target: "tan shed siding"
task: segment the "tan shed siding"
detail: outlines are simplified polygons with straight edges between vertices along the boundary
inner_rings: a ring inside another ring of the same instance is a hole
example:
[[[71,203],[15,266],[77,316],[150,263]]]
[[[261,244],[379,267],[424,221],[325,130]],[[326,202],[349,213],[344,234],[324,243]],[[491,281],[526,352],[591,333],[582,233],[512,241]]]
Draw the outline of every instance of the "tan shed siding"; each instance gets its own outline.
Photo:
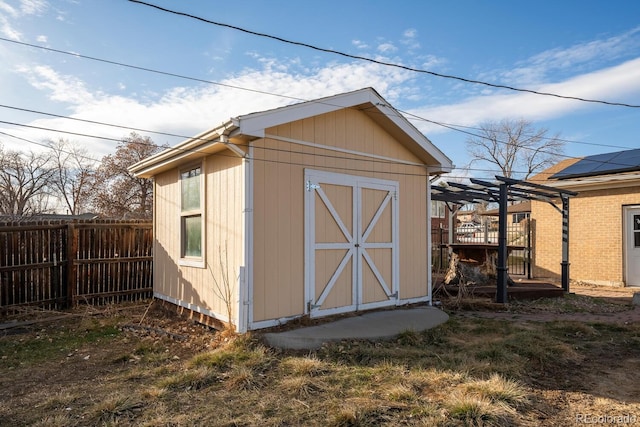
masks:
[[[205,208],[203,212],[205,217],[205,246],[206,268],[178,266],[175,261],[180,259],[180,193],[179,170],[173,170],[156,176],[156,236],[157,244],[155,268],[154,291],[206,310],[210,310],[222,317],[227,317],[227,304],[221,296],[226,283],[230,285],[233,294],[232,301],[234,317],[237,307],[238,270],[242,263],[243,238],[242,233],[243,177],[242,160],[225,151],[224,155],[212,155],[205,159],[203,166],[205,178]]]
[[[180,241],[176,237],[179,225],[179,205],[180,201],[179,180],[179,170],[174,170],[155,176],[155,213],[154,281],[154,292],[174,298],[179,299],[183,293],[179,284],[178,266],[176,262],[180,255]]]
[[[389,162],[271,139],[254,141],[254,226],[253,321],[260,321],[304,314],[304,168],[371,177],[399,182],[400,248],[400,295],[402,299],[428,296],[428,279],[427,258],[426,171],[423,167],[394,164]],[[367,116],[356,110],[346,109],[267,129],[267,134],[351,150],[371,153],[417,163],[421,162]]]
[[[291,150],[290,144],[279,142],[268,143],[268,150],[264,150],[264,140],[255,143],[254,158],[254,239],[253,304],[255,308],[254,317],[256,321],[302,314],[292,307],[300,305],[303,298],[303,286],[298,289],[290,289],[289,284],[298,281],[303,285],[304,262],[304,253],[302,244],[298,245],[296,241],[304,236],[303,191],[295,188],[303,185],[299,166],[291,165],[291,153],[283,150]],[[268,163],[258,159],[269,159]]]
[[[427,271],[427,204],[426,200],[427,186],[425,177],[402,177],[400,187],[400,234],[401,238],[400,255],[401,284],[400,293],[400,298],[416,298],[426,295]]]
[[[582,192],[576,197],[570,199],[570,244],[569,248],[570,276],[572,280],[614,285],[623,285],[623,205],[640,204],[640,186],[623,189],[614,189]],[[538,277],[559,277],[561,257],[561,214],[545,203],[535,201],[532,205],[532,217],[535,222],[535,247],[534,274]]]

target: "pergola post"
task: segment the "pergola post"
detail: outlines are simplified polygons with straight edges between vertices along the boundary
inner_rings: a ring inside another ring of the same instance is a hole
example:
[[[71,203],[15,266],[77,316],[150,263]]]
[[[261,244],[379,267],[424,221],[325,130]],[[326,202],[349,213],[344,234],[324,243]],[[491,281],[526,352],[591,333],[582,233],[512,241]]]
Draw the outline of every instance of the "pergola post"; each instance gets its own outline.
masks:
[[[565,196],[562,196],[562,250],[561,273],[561,280],[562,288],[565,292],[569,292],[570,288],[569,281],[569,268],[570,264],[569,261],[569,198]]]
[[[507,298],[508,271],[507,262],[508,253],[507,250],[507,212],[508,190],[508,185],[505,183],[501,183],[499,187],[499,221],[498,244],[497,277],[497,282],[496,303],[507,303]]]

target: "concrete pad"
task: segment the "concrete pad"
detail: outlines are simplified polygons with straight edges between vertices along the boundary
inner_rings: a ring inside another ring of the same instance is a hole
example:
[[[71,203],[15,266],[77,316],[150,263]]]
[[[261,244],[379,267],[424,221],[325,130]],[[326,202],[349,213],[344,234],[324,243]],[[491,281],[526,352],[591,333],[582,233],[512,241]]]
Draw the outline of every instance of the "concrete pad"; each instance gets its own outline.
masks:
[[[386,340],[391,339],[403,332],[409,330],[418,332],[435,327],[447,321],[449,317],[446,313],[434,307],[416,307],[418,308],[387,310],[367,313],[319,325],[281,332],[264,334],[264,338],[270,346],[285,349],[317,349],[324,343],[346,339]]]

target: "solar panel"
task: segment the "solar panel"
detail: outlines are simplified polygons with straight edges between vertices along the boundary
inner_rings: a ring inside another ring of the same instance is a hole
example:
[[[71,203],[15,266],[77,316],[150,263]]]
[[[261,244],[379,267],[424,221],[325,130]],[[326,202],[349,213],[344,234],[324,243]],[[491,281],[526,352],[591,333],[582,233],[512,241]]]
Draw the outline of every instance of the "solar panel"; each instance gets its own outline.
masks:
[[[624,172],[640,170],[640,149],[628,150],[610,153],[600,154],[586,157],[551,176],[550,179],[564,179],[602,175]]]

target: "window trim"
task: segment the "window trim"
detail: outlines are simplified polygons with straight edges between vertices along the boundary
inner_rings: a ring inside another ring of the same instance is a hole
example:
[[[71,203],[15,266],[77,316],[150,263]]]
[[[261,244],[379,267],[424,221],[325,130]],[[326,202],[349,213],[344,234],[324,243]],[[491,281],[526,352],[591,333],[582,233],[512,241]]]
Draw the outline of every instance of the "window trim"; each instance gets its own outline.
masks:
[[[431,218],[435,218],[442,219],[446,218],[447,213],[446,212],[447,208],[445,202],[436,200],[431,200]],[[442,212],[437,212],[440,211]]]
[[[178,205],[178,219],[179,241],[179,254],[178,265],[183,266],[201,268],[205,268],[206,243],[205,210],[206,203],[205,198],[205,186],[204,161],[197,163],[192,163],[178,170],[178,196],[179,200]],[[199,189],[200,205],[198,209],[182,210],[183,183],[183,179],[182,175],[186,172],[200,168],[199,179]],[[186,234],[184,226],[184,219],[189,217],[200,216],[201,236],[201,247],[200,256],[185,256],[185,242]]]

